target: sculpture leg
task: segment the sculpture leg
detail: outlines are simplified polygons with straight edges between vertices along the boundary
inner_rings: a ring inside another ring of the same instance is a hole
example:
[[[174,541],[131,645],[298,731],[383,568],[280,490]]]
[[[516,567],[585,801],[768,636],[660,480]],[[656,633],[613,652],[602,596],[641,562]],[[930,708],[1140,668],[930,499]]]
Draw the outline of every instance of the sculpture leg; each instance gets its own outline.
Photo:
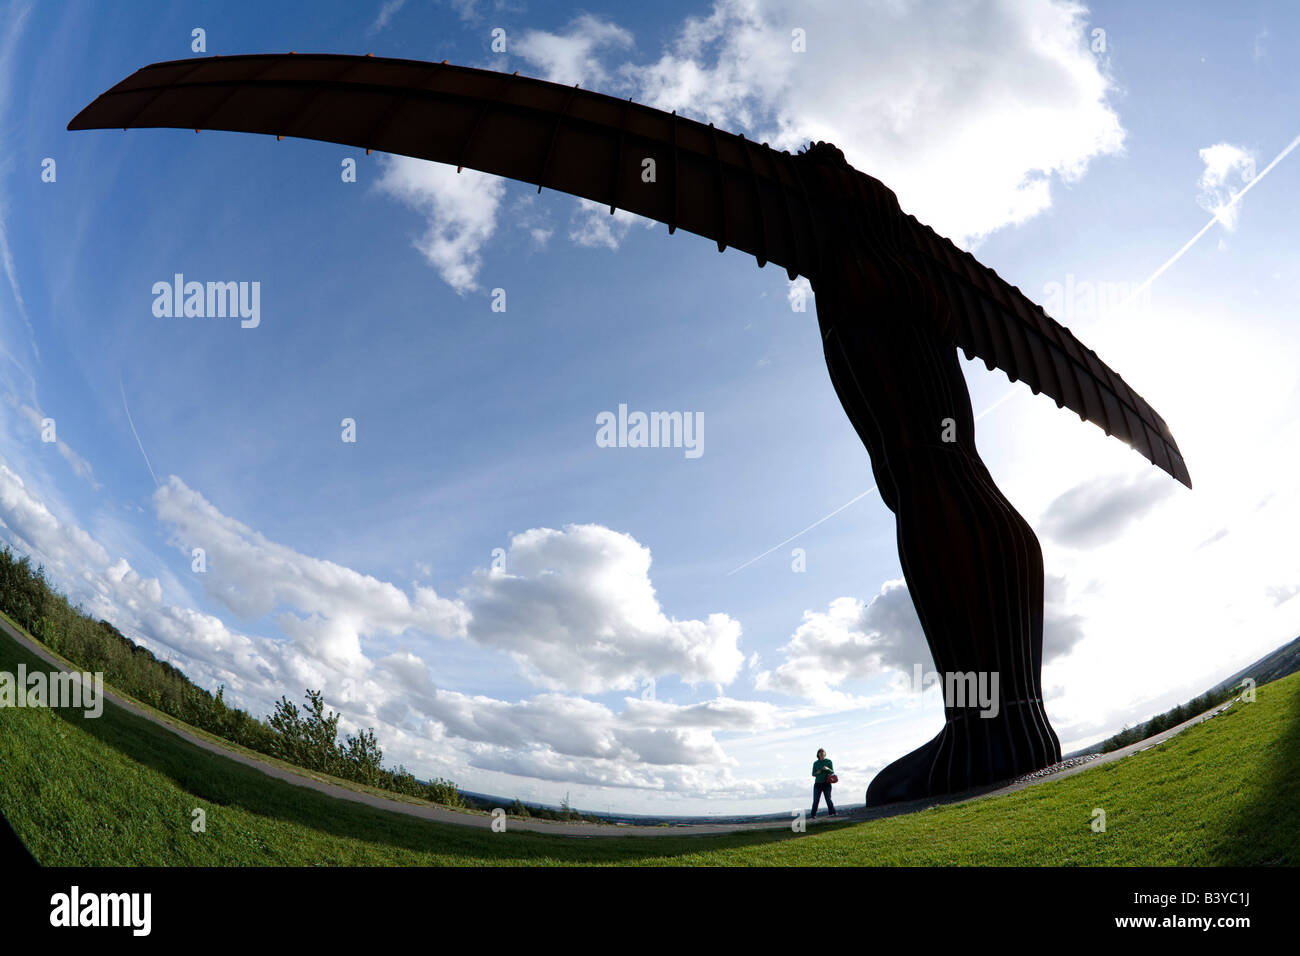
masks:
[[[882,769],[868,789],[867,803],[873,805],[960,791],[1048,766],[1060,759],[1060,745],[1042,707],[1041,679],[1044,574],[1041,550],[1032,529],[999,491],[975,449],[973,414],[955,348],[927,332],[923,323],[834,322],[824,315],[819,301],[827,363],[838,396],[868,450],[883,500],[896,515],[898,545],[903,571],[939,674],[982,674],[989,688],[997,674],[996,716],[967,700],[964,707],[946,700],[944,729],[931,742]]]

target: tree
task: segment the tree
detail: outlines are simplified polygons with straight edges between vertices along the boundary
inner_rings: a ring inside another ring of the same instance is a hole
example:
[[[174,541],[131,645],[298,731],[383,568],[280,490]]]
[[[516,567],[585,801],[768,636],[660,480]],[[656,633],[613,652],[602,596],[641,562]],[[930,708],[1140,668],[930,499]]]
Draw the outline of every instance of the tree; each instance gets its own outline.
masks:
[[[338,714],[332,711],[326,714],[323,699],[323,692],[307,689],[306,694],[306,707],[302,713],[285,696],[279,700],[269,723],[277,735],[275,755],[305,768],[330,773],[338,771],[343,760],[342,752],[337,741]]]
[[[361,733],[347,737],[342,756],[346,766],[346,776],[369,785],[376,785],[379,781],[382,770],[383,754],[372,727]]]

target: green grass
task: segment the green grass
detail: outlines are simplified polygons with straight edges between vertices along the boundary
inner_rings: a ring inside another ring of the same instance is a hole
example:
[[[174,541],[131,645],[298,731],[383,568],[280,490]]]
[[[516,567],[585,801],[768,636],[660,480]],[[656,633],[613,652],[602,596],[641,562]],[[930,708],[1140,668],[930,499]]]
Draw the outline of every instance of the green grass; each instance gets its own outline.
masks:
[[[434,806],[431,802],[406,794],[372,786],[303,767],[242,745],[198,727],[186,723],[172,715],[106,682],[105,688],[161,723],[183,730],[189,735],[220,747],[227,751],[259,761],[263,764],[293,773],[299,776],[357,792],[372,795],[393,801],[423,806]],[[41,647],[44,653],[56,659],[66,671],[84,671],[83,667],[34,637],[8,614],[0,610],[0,619]],[[467,806],[458,808],[459,812],[485,816],[487,812]],[[13,669],[5,661],[3,644],[0,643],[0,669]],[[0,642],[9,641],[7,635],[0,632]],[[48,672],[49,666],[42,660],[39,667]],[[28,661],[29,670],[33,665],[29,662],[35,658],[22,658]]]
[[[39,861],[46,865],[499,865],[527,864],[736,865],[1247,865],[1300,863],[1300,673],[1260,688],[1255,704],[1236,704],[1226,713],[1128,759],[1006,796],[865,823],[820,825],[804,835],[783,831],[714,836],[629,837],[578,839],[518,831],[502,833],[434,823],[325,796],[192,746],[166,729],[109,704],[97,721],[69,711],[0,708],[0,808]],[[48,669],[45,663],[0,634],[0,670]],[[191,810],[206,810],[207,833],[191,833]],[[1106,833],[1091,831],[1093,808],[1106,810]]]

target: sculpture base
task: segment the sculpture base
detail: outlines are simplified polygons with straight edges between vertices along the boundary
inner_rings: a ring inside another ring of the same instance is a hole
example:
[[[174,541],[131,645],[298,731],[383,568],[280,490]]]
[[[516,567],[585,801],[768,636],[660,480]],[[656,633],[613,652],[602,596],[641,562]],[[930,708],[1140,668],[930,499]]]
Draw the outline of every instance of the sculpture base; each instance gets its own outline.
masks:
[[[868,807],[945,795],[1006,781],[1057,763],[1061,758],[1059,741],[1047,720],[1040,703],[1012,705],[995,718],[983,718],[973,711],[946,722],[943,730],[927,744],[889,764],[872,781],[865,795]]]

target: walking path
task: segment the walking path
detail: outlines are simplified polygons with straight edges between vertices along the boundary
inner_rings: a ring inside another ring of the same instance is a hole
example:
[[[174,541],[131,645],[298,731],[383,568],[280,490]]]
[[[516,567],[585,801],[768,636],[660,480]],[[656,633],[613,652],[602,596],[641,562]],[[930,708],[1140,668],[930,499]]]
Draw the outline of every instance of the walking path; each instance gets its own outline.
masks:
[[[254,768],[269,776],[337,798],[437,822],[488,829],[493,821],[489,814],[464,812],[427,804],[408,803],[318,780],[228,748],[180,728],[105,688],[106,700],[177,735],[197,747]],[[951,804],[1008,794],[1045,781],[1060,779],[1150,748],[1231,706],[1231,701],[1157,735],[1113,752],[1069,760],[1008,783],[948,796],[870,808],[862,807],[845,810],[833,817],[823,814],[806,822],[810,828],[832,823],[858,822],[920,811],[938,805]],[[527,830],[563,836],[581,837],[702,835],[790,828],[793,819],[764,819],[750,822],[650,825],[573,823],[508,817],[508,830]],[[65,666],[47,648],[18,631],[0,617],[0,628],[11,638],[58,670]]]

